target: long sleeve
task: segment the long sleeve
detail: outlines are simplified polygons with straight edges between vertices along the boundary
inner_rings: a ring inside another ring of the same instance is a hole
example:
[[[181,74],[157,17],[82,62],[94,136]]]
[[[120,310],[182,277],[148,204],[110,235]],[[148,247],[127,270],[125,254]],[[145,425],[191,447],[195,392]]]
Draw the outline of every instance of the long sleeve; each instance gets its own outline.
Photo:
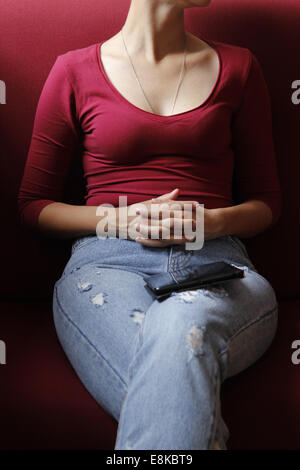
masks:
[[[63,192],[64,186],[74,152],[79,144],[78,125],[76,118],[74,93],[67,74],[67,70],[63,56],[58,56],[44,84],[38,103],[35,116],[32,135],[23,176],[18,194],[18,206],[21,223],[33,229],[37,226],[39,213],[47,205],[54,202],[59,202]]]
[[[254,55],[249,50],[250,56],[249,70],[240,106],[233,120],[232,131],[233,138],[232,143],[235,155],[234,182],[237,193],[236,203],[241,203],[251,199],[257,199],[263,201],[271,208],[273,216],[271,226],[276,223],[281,213],[282,205],[282,196],[273,141],[272,126],[272,118],[270,97],[260,64]]]

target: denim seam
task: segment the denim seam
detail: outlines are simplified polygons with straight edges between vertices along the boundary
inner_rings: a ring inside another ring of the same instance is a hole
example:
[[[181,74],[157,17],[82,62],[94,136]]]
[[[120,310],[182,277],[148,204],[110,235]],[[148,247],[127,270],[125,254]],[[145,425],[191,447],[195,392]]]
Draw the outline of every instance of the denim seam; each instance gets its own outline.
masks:
[[[224,349],[220,351],[218,356],[221,356],[228,351],[228,347],[231,341],[234,339],[246,329],[255,324],[256,323],[260,322],[262,320],[267,316],[270,315],[277,310],[278,310],[278,303],[276,306],[262,315],[258,317],[252,321],[245,325],[237,331],[234,335],[230,337]]]
[[[173,250],[173,246],[171,246],[170,249],[169,257],[168,258],[168,262],[167,271],[170,272],[170,268],[172,267],[172,260]]]
[[[117,431],[115,439],[115,447],[114,447],[116,450],[116,444],[118,440],[118,443],[121,439],[121,428],[120,423],[124,413],[126,399],[127,397],[127,395],[126,395],[123,401],[121,408],[118,422]]]
[[[127,393],[127,388],[128,386],[124,380],[109,362],[94,345],[81,330],[71,319],[66,313],[60,303],[57,293],[56,288],[54,288],[57,303],[62,313],[75,329],[77,329],[82,336],[90,346],[91,348],[95,350],[98,355],[104,360],[111,369],[124,385],[125,386],[125,390]]]
[[[76,241],[75,243],[73,247],[72,246],[72,250],[71,254],[72,254],[76,251],[77,251],[81,248],[87,245],[97,241],[98,240],[91,239],[93,240],[88,240],[82,241],[78,240],[78,244],[76,246]]]
[[[214,385],[215,383],[214,390],[214,410],[211,423],[210,434],[208,440],[208,450],[212,450],[211,448],[216,438],[217,430],[217,420],[218,416],[217,409],[218,405],[217,404],[217,400],[219,400],[218,393],[220,385],[220,378],[219,373],[220,375],[219,365],[217,362],[214,377]]]

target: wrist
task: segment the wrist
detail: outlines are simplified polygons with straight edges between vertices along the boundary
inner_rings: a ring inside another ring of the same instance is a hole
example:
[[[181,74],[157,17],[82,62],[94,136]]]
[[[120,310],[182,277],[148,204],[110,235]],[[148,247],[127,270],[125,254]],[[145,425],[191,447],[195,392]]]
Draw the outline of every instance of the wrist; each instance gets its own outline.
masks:
[[[122,238],[129,238],[130,240],[129,234],[129,230],[133,223],[134,224],[138,220],[139,216],[135,214],[136,215],[128,215],[130,206],[125,206],[127,207],[116,208],[116,236]]]
[[[230,233],[228,229],[228,218],[226,212],[223,208],[219,208],[215,209],[211,209],[210,211],[213,221],[213,229],[215,238],[227,235]]]

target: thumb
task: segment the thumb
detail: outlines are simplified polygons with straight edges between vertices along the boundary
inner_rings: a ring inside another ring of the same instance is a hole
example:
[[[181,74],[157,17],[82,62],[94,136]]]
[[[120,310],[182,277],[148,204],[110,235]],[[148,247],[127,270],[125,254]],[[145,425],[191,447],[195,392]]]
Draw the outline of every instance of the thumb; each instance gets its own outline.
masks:
[[[178,196],[179,190],[179,188],[177,188],[172,191],[168,193],[166,193],[156,198],[152,198],[151,200],[156,201],[162,201],[170,199],[174,199]]]

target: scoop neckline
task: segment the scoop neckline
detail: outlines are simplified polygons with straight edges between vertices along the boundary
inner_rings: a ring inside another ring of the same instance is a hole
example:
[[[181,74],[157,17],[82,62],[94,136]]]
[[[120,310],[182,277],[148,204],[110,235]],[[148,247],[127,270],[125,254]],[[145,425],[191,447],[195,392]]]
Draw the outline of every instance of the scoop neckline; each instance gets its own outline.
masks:
[[[138,107],[125,98],[112,83],[108,77],[106,73],[102,62],[101,55],[101,47],[105,40],[96,43],[96,51],[97,63],[100,71],[105,80],[109,87],[118,98],[127,105],[127,107],[151,119],[162,121],[174,120],[178,119],[182,117],[188,116],[199,111],[208,104],[213,97],[217,89],[220,82],[221,77],[223,68],[222,58],[218,47],[216,41],[210,40],[204,40],[200,39],[214,49],[218,56],[219,64],[219,69],[217,78],[213,87],[210,93],[206,99],[199,105],[189,110],[183,111],[183,112],[171,115],[161,115],[150,112]]]

